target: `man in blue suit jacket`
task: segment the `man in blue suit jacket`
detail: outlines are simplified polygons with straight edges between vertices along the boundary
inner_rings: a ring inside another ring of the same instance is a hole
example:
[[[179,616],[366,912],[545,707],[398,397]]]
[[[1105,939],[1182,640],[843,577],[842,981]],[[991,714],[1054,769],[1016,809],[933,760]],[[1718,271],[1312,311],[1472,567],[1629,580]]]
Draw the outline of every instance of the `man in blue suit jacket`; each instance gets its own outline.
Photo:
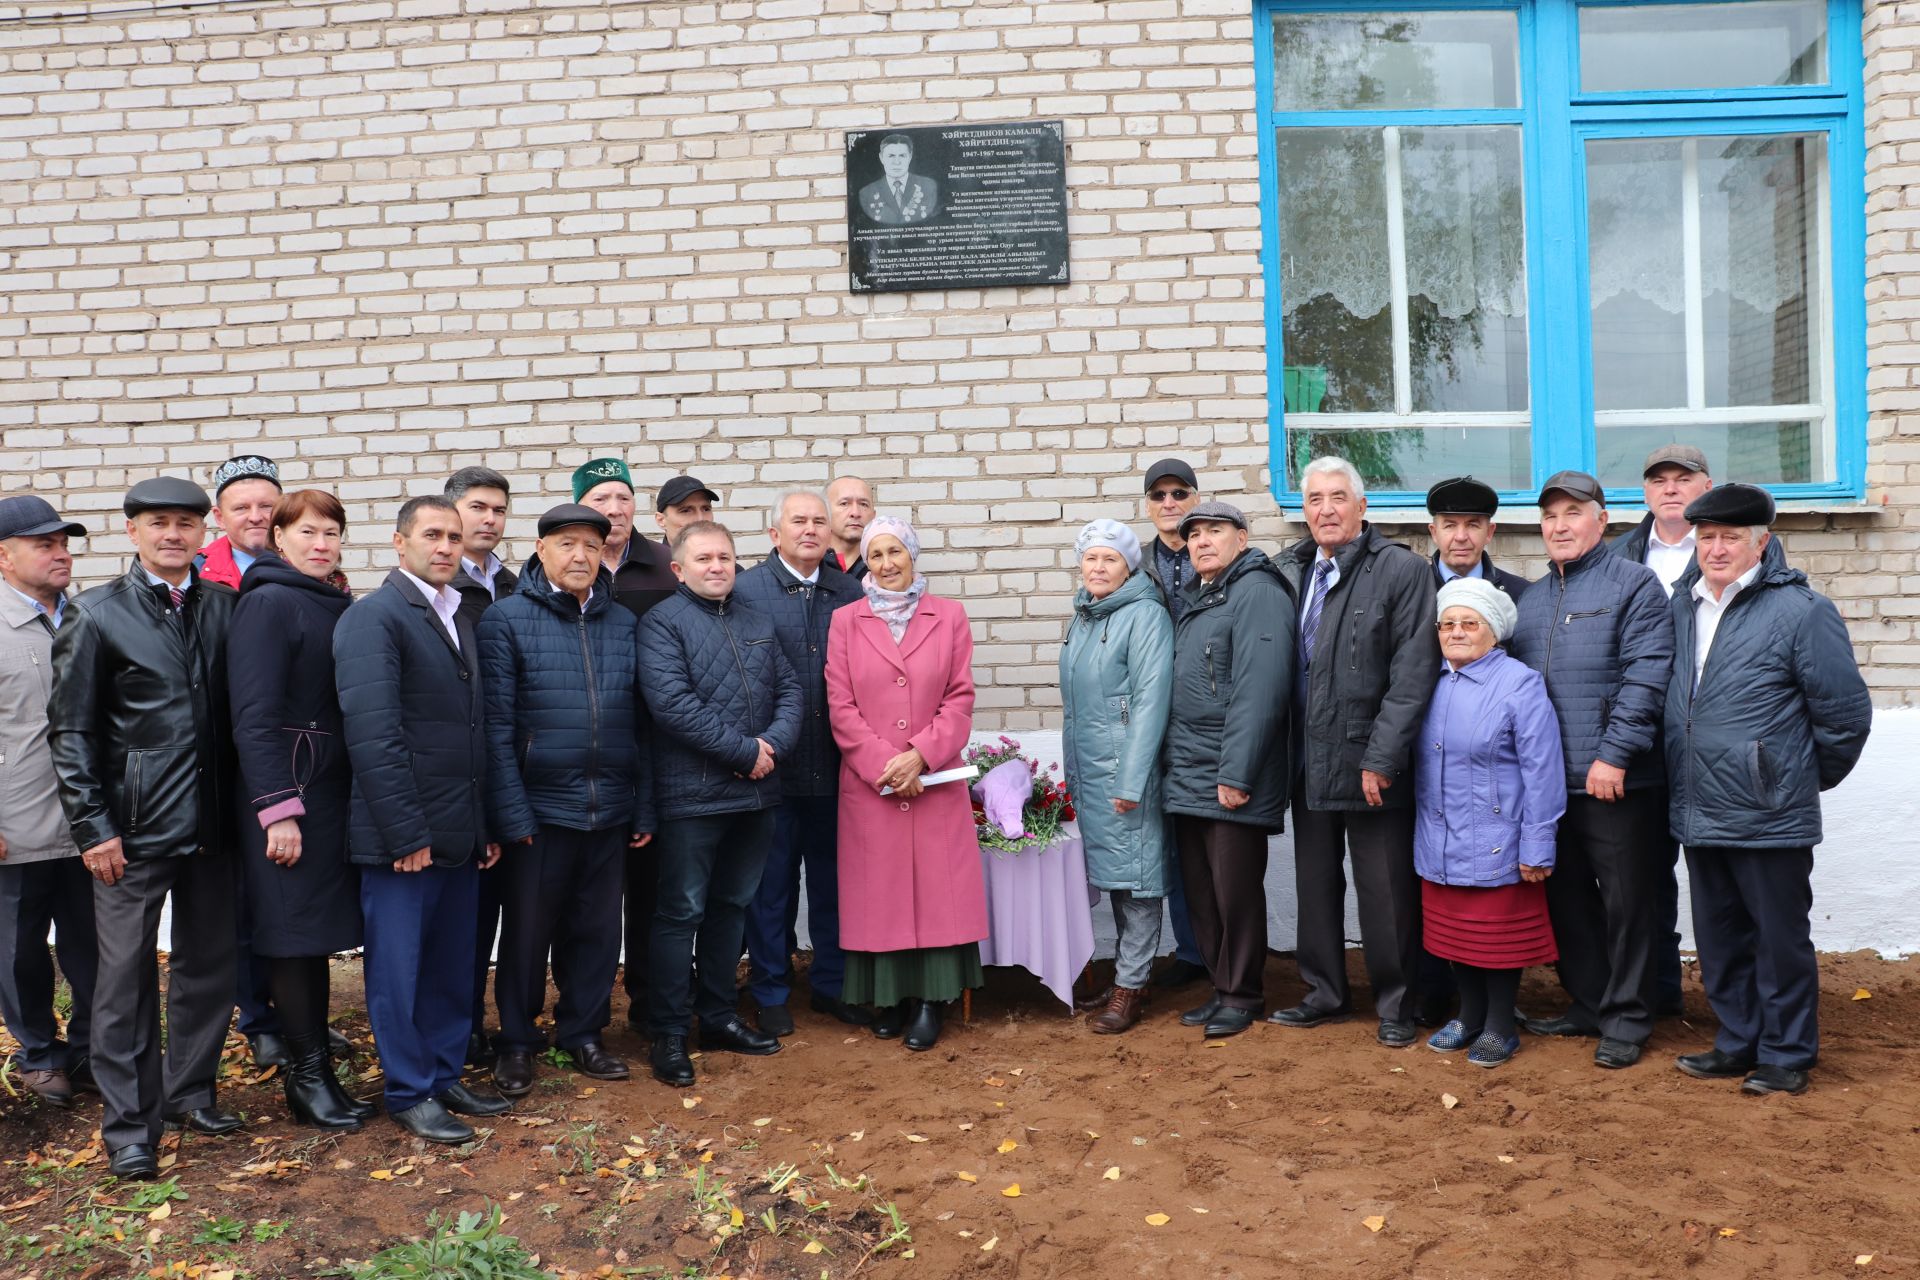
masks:
[[[472,1140],[475,1131],[452,1113],[495,1116],[511,1104],[470,1091],[460,1081],[470,1030],[479,869],[494,864],[501,852],[485,830],[483,705],[477,640],[452,582],[460,557],[462,518],[449,498],[429,496],[412,498],[400,510],[393,542],[401,562],[379,590],[350,607],[335,629],[333,649],[346,744],[353,771],[348,857],[362,868],[367,1008],[381,1055],[388,1112],[401,1127],[426,1141],[454,1145]]]

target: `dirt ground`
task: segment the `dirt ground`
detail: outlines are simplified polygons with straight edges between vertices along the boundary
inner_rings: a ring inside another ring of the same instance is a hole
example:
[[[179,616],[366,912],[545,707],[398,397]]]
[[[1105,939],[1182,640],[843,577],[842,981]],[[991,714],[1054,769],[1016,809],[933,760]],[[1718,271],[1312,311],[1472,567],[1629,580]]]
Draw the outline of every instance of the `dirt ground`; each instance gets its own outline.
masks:
[[[633,1082],[601,1086],[545,1065],[536,1091],[471,1152],[429,1151],[381,1117],[357,1136],[317,1140],[288,1122],[275,1080],[259,1082],[237,1047],[224,1097],[253,1120],[244,1137],[185,1140],[169,1170],[184,1198],[119,1216],[121,1240],[75,1229],[86,1213],[127,1204],[134,1188],[105,1185],[91,1097],[64,1115],[22,1098],[0,1103],[0,1274],[12,1277],[155,1275],[270,1277],[324,1274],[422,1230],[428,1213],[504,1206],[508,1231],[561,1274],[815,1277],[1253,1277],[1780,1277],[1920,1275],[1920,1064],[1910,1044],[1920,1016],[1920,963],[1861,955],[1823,957],[1823,1059],[1808,1095],[1757,1099],[1677,1073],[1672,1056],[1707,1045],[1714,1023],[1693,983],[1686,1018],[1662,1023],[1638,1068],[1608,1073],[1591,1065],[1591,1042],[1529,1039],[1513,1064],[1485,1072],[1456,1055],[1379,1048],[1370,1019],[1301,1032],[1262,1024],[1235,1040],[1208,1043],[1173,1019],[1201,990],[1159,998],[1142,1027],[1124,1037],[1094,1037],[1021,971],[991,970],[969,1028],[953,1026],[932,1053],[913,1054],[795,1006],[798,1032],[775,1059],[701,1056],[699,1085],[682,1095],[647,1078],[619,1006],[609,1044],[635,1062]],[[1271,959],[1269,994],[1289,1004],[1300,990],[1290,959]],[[358,965],[336,965],[336,1009],[358,1005]],[[1522,1004],[1550,1007],[1550,974],[1531,977]],[[357,1010],[337,1019],[365,1050],[367,1025]],[[365,1055],[356,1060],[370,1090],[378,1069]]]

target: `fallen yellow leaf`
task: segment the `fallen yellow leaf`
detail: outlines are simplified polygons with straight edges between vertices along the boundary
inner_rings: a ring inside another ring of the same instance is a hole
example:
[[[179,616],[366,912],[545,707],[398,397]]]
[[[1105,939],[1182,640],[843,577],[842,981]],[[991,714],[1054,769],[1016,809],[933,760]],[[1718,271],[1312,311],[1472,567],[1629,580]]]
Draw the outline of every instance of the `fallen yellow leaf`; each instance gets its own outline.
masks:
[[[744,1213],[740,1208],[735,1207],[730,1210],[730,1224],[736,1228],[741,1227],[744,1223]]]
[[[1145,1216],[1145,1222],[1151,1226],[1157,1227],[1166,1225],[1170,1220],[1169,1214],[1156,1212]]]
[[[1091,1130],[1086,1131],[1088,1137],[1094,1139],[1099,1139],[1100,1134]]]
[[[972,1184],[977,1183],[978,1179],[977,1175],[967,1171],[958,1171],[955,1176],[961,1181]]]
[[[1377,1233],[1381,1231],[1385,1224],[1384,1216],[1374,1215],[1364,1219],[1363,1224],[1370,1232]]]
[[[384,1181],[391,1181],[394,1175],[390,1169],[378,1169],[370,1172],[369,1177],[375,1180]]]
[[[1119,1166],[1111,1166],[1103,1173],[1102,1178],[1109,1181],[1118,1181],[1121,1176],[1121,1171]]]
[[[393,1170],[394,1176],[398,1177],[408,1175],[415,1171],[413,1164],[405,1164],[398,1166]]]
[[[1515,1158],[1509,1155],[1502,1154],[1497,1157],[1499,1161],[1504,1164],[1510,1164],[1515,1163]]]
[[[907,1134],[907,1140],[911,1143],[925,1143],[930,1140],[924,1136],[916,1134]]]
[[[1199,1206],[1189,1206],[1190,1210],[1195,1214],[1206,1215],[1210,1213],[1209,1209]]]
[[[823,1251],[823,1247],[818,1240],[811,1240],[803,1247],[802,1252],[805,1254],[818,1254]]]
[[[980,1246],[981,1251],[991,1251],[998,1245],[998,1237],[996,1235]]]
[[[1872,994],[1867,988],[1857,988],[1851,999],[1858,1001],[1870,999]]]
[[[1718,1230],[1719,1236],[1723,1238],[1732,1238],[1739,1234],[1738,1230],[1730,1227],[1724,1227]]]
[[[1863,1254],[1856,1257],[1855,1262],[1856,1266],[1867,1266],[1871,1264],[1875,1258],[1875,1254]]]
[[[864,1129],[851,1132],[848,1136],[849,1141],[858,1142],[864,1139]]]
[[[1441,1097],[1443,1108],[1450,1110],[1454,1108],[1459,1104],[1459,1100],[1456,1096],[1449,1093],[1443,1093]]]
[[[756,1118],[752,1123],[754,1127],[766,1127],[772,1123],[771,1117]]]
[[[713,1153],[710,1149],[702,1152],[698,1162],[704,1164],[713,1162]]]
[[[681,1103],[684,1109],[691,1110],[700,1104],[702,1098],[698,1096],[682,1097]]]
[[[1003,1189],[1000,1194],[1004,1197],[1009,1198],[1018,1198],[1023,1194],[1020,1185],[1016,1182]]]
[[[1007,1154],[1017,1149],[1019,1144],[1015,1141],[1009,1138],[1004,1140],[996,1149],[999,1154]]]
[[[147,1213],[148,1220],[157,1222],[167,1219],[172,1214],[172,1207],[170,1202],[164,1202]]]

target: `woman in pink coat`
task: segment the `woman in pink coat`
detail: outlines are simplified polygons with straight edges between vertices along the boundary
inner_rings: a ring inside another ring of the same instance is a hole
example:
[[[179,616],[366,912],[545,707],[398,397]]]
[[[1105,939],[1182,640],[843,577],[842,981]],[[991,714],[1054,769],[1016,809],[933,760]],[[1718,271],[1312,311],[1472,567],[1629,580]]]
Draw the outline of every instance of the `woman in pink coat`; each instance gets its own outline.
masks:
[[[830,722],[841,753],[838,857],[841,943],[846,952],[845,1001],[877,1006],[873,1033],[886,1040],[903,1034],[908,1049],[929,1050],[939,1037],[942,1005],[982,982],[978,942],[988,935],[984,880],[968,788],[962,781],[922,787],[921,775],[959,767],[971,730],[975,693],[971,670],[972,641],[967,617],[959,603],[931,595],[915,567],[920,541],[907,522],[884,515],[867,524],[861,541],[866,598],[838,609],[830,623],[826,676]]]

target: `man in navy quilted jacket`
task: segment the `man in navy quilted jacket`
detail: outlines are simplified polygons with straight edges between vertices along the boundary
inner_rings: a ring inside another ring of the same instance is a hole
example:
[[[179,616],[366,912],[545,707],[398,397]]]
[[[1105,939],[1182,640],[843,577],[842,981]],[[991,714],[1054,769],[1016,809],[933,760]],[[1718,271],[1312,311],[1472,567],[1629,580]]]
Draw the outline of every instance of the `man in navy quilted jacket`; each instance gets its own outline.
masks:
[[[1674,629],[1665,591],[1653,570],[1614,554],[1604,545],[1606,518],[1603,489],[1592,475],[1564,470],[1550,478],[1539,494],[1542,533],[1551,565],[1549,573],[1524,592],[1509,653],[1542,674],[1559,720],[1568,794],[1568,809],[1558,828],[1556,871],[1548,883],[1549,910],[1561,957],[1558,973],[1571,1004],[1560,1017],[1524,1019],[1522,1025],[1536,1034],[1600,1037],[1594,1061],[1603,1068],[1625,1068],[1638,1061],[1652,1026],[1653,969],[1650,962],[1656,851],[1664,845],[1668,795],[1661,746],[1661,715],[1674,660]]]
[[[676,594],[649,611],[640,623],[642,689],[653,726],[651,745],[656,807],[658,888],[650,948],[651,989],[648,1016],[653,1074],[664,1083],[685,1088],[695,1082],[687,1044],[690,1023],[698,1019],[703,1048],[766,1056],[780,1050],[779,1039],[749,1025],[738,1016],[735,971],[743,948],[746,913],[757,891],[773,837],[775,810],[782,800],[779,770],[791,758],[799,741],[805,706],[801,683],[778,643],[772,617],[740,605],[735,597],[736,562],[732,535],[720,524],[702,520],[681,529],[673,542],[673,569],[681,584]]]
[[[496,996],[501,1022],[494,1082],[505,1096],[521,1097],[534,1086],[534,1057],[549,1045],[536,1020],[544,1006],[549,954],[559,992],[552,1039],[590,1079],[625,1080],[630,1068],[603,1045],[621,943],[621,888],[627,851],[648,845],[654,825],[635,618],[613,600],[614,577],[601,563],[610,520],[596,509],[567,502],[540,517],[535,558],[525,566],[515,592],[486,611],[478,629],[486,712],[490,823],[503,847],[504,915]]]

